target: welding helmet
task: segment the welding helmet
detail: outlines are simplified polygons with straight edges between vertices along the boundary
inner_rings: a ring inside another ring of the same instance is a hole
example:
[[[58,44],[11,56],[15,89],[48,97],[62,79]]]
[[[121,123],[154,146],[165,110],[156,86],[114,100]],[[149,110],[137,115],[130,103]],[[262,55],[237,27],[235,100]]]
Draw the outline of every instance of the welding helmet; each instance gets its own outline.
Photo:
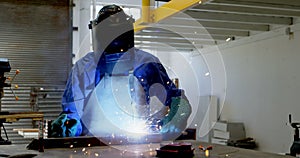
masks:
[[[90,22],[89,27],[92,31],[92,38],[93,48],[94,52],[112,54],[126,51],[134,46],[134,34],[133,25],[134,19],[126,14],[125,13],[122,8],[116,5],[107,5],[102,8],[98,13],[97,18]]]

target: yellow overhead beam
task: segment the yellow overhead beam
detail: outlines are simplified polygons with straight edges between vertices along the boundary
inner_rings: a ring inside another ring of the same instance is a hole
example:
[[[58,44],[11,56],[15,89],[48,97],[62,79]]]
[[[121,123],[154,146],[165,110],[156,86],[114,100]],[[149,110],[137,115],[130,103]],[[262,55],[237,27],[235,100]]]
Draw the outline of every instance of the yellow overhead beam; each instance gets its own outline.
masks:
[[[142,0],[142,4],[141,15],[141,21],[145,22],[149,22],[150,19],[149,19],[151,12],[150,14],[151,8],[150,10],[151,5],[151,1],[150,3],[151,0]]]
[[[147,24],[152,23],[156,23],[177,13],[185,10],[196,5],[203,3],[205,1],[209,1],[207,0],[172,0],[155,9],[151,9],[150,2],[150,0],[142,0],[142,12],[141,18],[137,20],[134,24],[134,28],[135,32],[137,32],[147,27]]]

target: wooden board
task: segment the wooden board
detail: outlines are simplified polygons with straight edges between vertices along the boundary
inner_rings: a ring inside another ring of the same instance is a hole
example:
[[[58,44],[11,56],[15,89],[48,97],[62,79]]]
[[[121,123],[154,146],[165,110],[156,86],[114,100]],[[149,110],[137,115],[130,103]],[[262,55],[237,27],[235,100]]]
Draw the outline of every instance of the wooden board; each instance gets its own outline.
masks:
[[[42,121],[43,120],[44,114],[40,112],[20,112],[16,113],[11,113],[3,115],[0,115],[0,120],[5,120],[4,122],[10,123],[11,122],[15,122],[19,120],[20,119],[30,119],[38,121]]]

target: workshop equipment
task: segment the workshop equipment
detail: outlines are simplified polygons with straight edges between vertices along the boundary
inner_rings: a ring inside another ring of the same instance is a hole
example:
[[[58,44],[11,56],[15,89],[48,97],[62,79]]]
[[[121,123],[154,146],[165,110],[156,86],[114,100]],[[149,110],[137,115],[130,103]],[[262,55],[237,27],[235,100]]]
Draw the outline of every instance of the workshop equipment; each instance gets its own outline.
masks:
[[[6,130],[3,124],[6,123],[10,123],[18,121],[20,119],[31,119],[35,121],[38,121],[43,122],[43,117],[44,117],[43,113],[37,112],[15,112],[1,111],[1,99],[3,98],[4,94],[4,87],[11,87],[12,84],[15,78],[20,72],[21,71],[17,70],[12,78],[11,77],[7,77],[6,78],[5,73],[9,73],[11,69],[9,61],[7,58],[0,58],[0,145],[7,145],[11,144],[11,141],[9,141]],[[6,140],[2,138],[1,133],[1,126],[5,134]],[[18,95],[17,97],[11,88],[10,88],[16,100],[18,100]],[[17,86],[19,85],[15,85],[15,88],[19,87]],[[9,81],[9,83],[6,82]]]
[[[292,117],[290,113],[289,115],[289,124],[295,129],[294,132],[294,138],[293,143],[290,149],[290,155],[292,156],[299,157],[300,155],[300,144],[299,131],[300,123],[294,122],[292,122]]]
[[[5,74],[3,73],[10,72],[11,68],[8,59],[4,58],[0,58],[0,115],[5,115],[9,113],[5,112],[1,112],[1,100],[4,95],[4,91],[3,88],[6,87],[10,87],[11,85],[5,82],[7,78],[3,75]],[[11,144],[11,143],[8,139],[8,137],[5,129],[3,125],[3,124],[5,121],[5,119],[0,119],[0,128],[2,127],[6,136],[6,140],[3,139],[1,135],[1,128],[0,131],[0,145],[7,144]]]
[[[210,145],[206,147],[205,147],[201,145],[198,147],[202,152],[204,152],[205,157],[210,157],[210,150],[211,150],[214,148]]]
[[[179,142],[174,142],[162,146],[159,150],[156,150],[157,154],[156,156],[162,158],[170,158],[168,157],[177,158],[192,158],[194,155],[194,148],[192,148],[192,144],[191,143]]]

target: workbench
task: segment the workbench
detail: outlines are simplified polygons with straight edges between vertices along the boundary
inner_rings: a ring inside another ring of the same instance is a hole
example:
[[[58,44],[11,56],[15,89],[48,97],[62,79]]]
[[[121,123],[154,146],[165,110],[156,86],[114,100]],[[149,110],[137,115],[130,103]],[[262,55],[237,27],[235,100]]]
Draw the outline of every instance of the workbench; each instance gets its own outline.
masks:
[[[11,112],[7,114],[0,115],[0,120],[5,120],[2,122],[9,123],[10,123],[18,121],[20,119],[32,119],[34,121],[43,121],[43,118],[44,116],[42,112]]]
[[[8,139],[8,137],[4,126],[3,123],[12,123],[18,121],[20,119],[32,119],[34,121],[39,121],[39,123],[43,124],[44,116],[45,115],[41,112],[1,112],[0,110],[0,143],[1,145],[6,144],[11,144],[11,143]],[[4,140],[1,135],[1,128],[3,128],[4,132],[5,135],[7,140]],[[18,134],[19,133],[20,131],[18,130]]]
[[[45,149],[44,152],[39,152],[35,150],[27,150],[25,145],[4,145],[0,147],[0,154],[10,155],[25,154],[36,154],[35,158],[51,158],[55,157],[64,158],[76,158],[89,157],[94,158],[98,157],[105,158],[150,158],[156,156],[156,149],[160,148],[161,143],[155,143],[151,144],[141,144],[129,145],[99,146],[92,146],[88,147],[72,148],[72,145],[68,148],[57,148]],[[195,149],[194,154],[195,154],[194,158],[204,158],[204,152],[198,149],[198,145],[207,146],[212,145],[213,148],[210,152],[210,158],[293,158],[289,156],[263,152],[254,150],[245,149],[209,143],[192,140],[181,140],[181,142],[187,142],[191,143]]]

